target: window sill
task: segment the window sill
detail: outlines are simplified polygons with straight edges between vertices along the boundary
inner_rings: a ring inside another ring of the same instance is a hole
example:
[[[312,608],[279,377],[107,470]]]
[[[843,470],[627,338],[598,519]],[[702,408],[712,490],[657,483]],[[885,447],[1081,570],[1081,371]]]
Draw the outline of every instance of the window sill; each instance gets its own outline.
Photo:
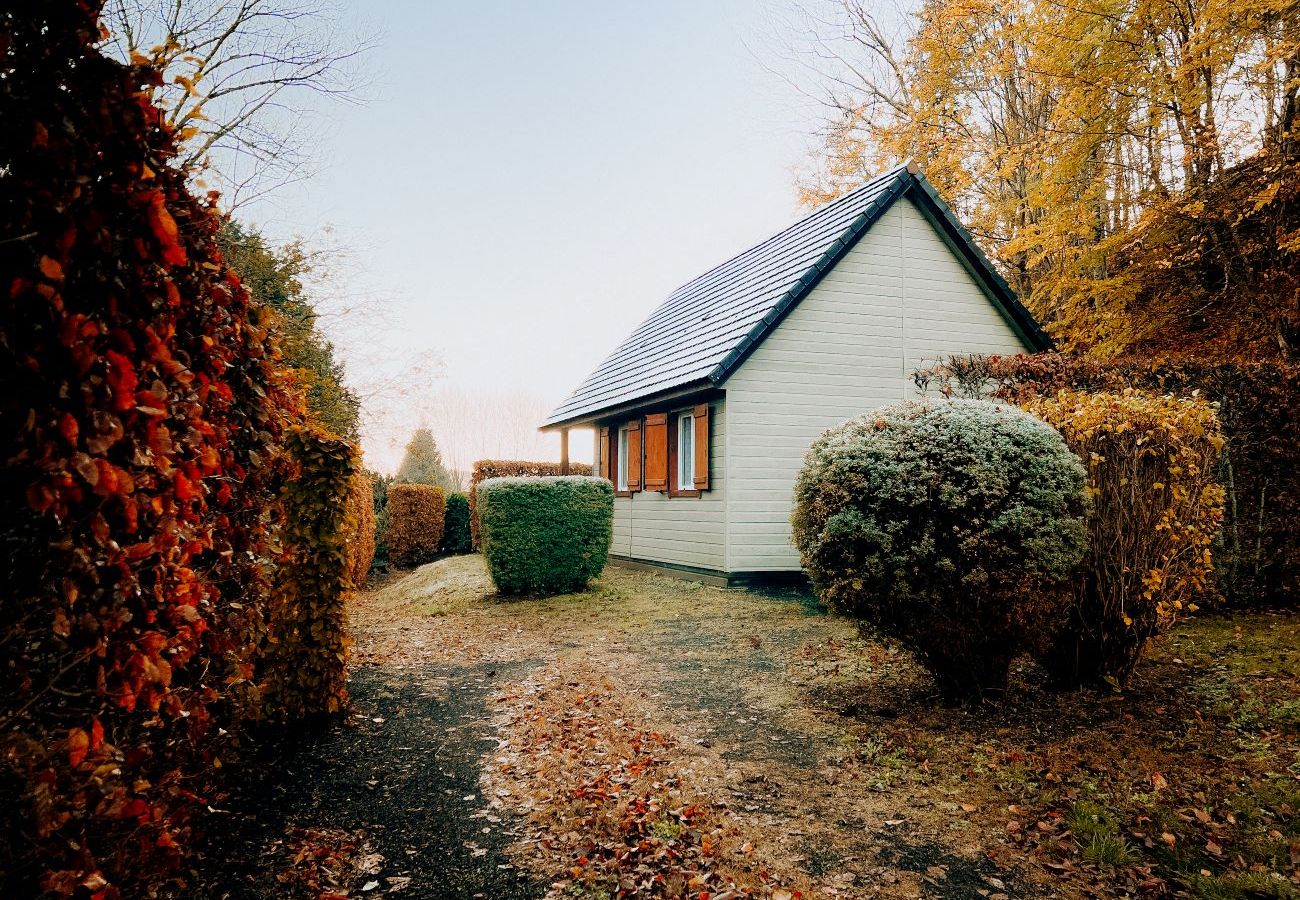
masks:
[[[699,490],[685,490],[685,491],[673,489],[668,492],[668,496],[671,498],[699,498],[703,492]]]

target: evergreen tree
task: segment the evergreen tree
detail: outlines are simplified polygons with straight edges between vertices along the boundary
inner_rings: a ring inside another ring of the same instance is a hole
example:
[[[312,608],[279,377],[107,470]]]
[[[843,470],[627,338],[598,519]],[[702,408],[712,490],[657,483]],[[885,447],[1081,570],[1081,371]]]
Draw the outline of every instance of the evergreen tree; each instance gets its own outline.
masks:
[[[317,313],[300,279],[311,269],[311,259],[298,240],[279,247],[271,247],[261,233],[230,220],[219,233],[219,241],[224,257],[253,295],[274,310],[285,364],[293,370],[297,382],[304,390],[309,411],[319,424],[340,437],[353,441],[358,438],[359,398],[344,382],[345,371],[331,342],[324,337],[317,326]]]
[[[416,430],[406,447],[404,456],[395,479],[399,482],[425,484],[438,486],[450,492],[456,490],[458,486],[456,481],[443,464],[441,453],[430,430],[422,427]]]

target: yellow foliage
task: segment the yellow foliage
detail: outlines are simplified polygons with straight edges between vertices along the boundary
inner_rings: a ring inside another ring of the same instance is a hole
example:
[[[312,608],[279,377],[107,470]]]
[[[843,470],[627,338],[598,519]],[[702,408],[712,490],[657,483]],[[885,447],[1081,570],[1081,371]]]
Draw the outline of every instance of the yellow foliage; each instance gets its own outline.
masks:
[[[1224,491],[1214,474],[1224,441],[1215,409],[1200,397],[1184,398],[1126,389],[1121,392],[1060,391],[1057,395],[1026,400],[1022,405],[1060,430],[1070,448],[1087,462],[1093,505],[1089,530],[1089,550],[1082,577],[1074,587],[1074,609],[1060,639],[1045,660],[1063,680],[1123,683],[1150,639],[1170,627],[1194,599],[1213,589],[1212,547],[1223,519]]]
[[[847,70],[861,79],[859,104],[852,94],[837,102],[816,172],[801,194],[812,205],[832,199],[891,163],[914,160],[993,254],[1006,278],[1066,348],[1089,349],[1111,357],[1158,330],[1170,319],[1167,311],[1139,308],[1161,258],[1141,258],[1143,273],[1116,262],[1151,230],[1187,222],[1216,247],[1215,217],[1196,223],[1206,212],[1205,191],[1248,157],[1294,159],[1294,56],[1296,41],[1294,11],[1275,0],[1192,0],[1174,5],[1162,0],[1082,0],[1064,5],[1050,0],[925,0],[913,17],[906,44],[891,48],[859,21]],[[1276,202],[1278,188],[1265,182],[1244,204],[1214,199],[1216,217],[1226,208],[1260,209]],[[845,82],[832,82],[839,97]]]

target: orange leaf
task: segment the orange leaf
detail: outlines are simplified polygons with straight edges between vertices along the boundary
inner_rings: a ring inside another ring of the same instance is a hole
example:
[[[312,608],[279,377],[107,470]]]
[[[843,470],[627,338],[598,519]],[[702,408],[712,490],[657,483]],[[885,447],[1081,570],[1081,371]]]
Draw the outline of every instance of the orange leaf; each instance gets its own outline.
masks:
[[[153,233],[162,246],[164,260],[173,265],[182,265],[186,263],[187,257],[184,249],[179,242],[179,229],[176,222],[167,208],[164,197],[161,192],[155,192],[148,208],[148,218]]]
[[[90,748],[90,736],[83,729],[75,728],[69,730],[67,741],[69,763],[74,767],[79,766],[85,758]]]
[[[47,256],[42,256],[39,262],[40,271],[44,277],[51,281],[60,282],[64,279],[64,273],[61,264],[56,260]]]

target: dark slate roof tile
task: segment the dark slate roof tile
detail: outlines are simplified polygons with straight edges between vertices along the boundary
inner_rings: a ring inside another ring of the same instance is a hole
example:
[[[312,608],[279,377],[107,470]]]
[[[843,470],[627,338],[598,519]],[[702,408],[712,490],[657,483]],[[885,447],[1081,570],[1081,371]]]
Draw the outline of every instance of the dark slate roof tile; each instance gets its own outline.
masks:
[[[783,231],[706,272],[675,290],[549,417],[543,427],[588,420],[607,410],[678,389],[719,385],[778,322],[823,277],[899,196],[908,192],[937,219],[946,238],[963,257],[991,297],[1035,347],[1046,347],[1048,340],[924,178],[911,167],[901,166],[873,179],[856,190],[816,210]]]

